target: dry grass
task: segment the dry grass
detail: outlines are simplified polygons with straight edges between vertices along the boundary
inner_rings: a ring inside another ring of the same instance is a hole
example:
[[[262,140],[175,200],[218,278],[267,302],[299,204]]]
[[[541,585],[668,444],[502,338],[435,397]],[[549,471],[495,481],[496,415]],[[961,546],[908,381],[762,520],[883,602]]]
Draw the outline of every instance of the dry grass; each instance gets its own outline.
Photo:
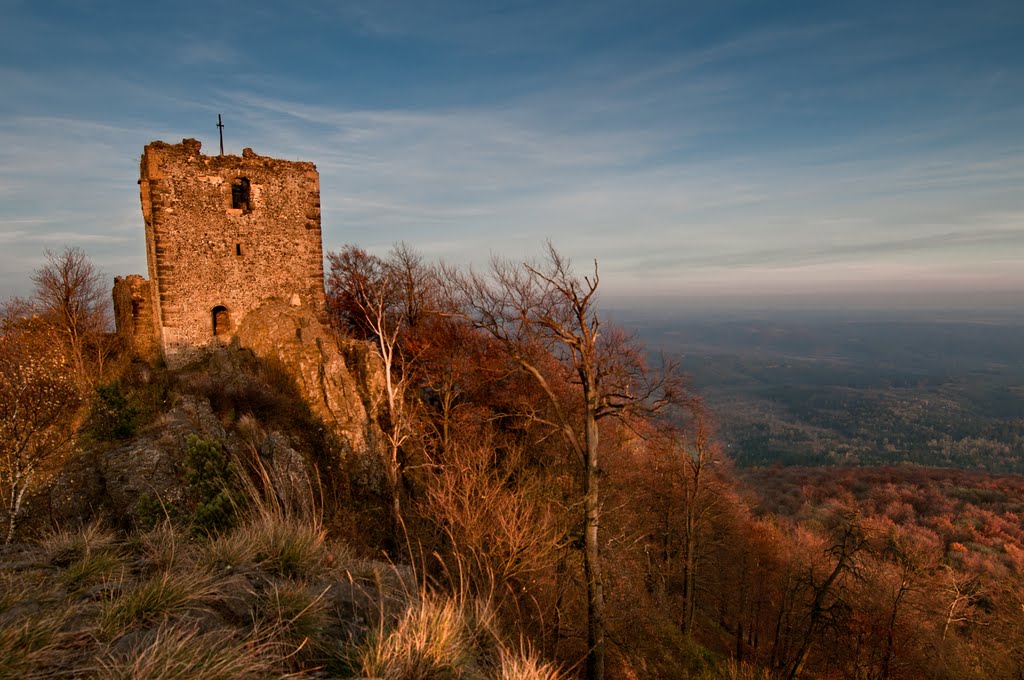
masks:
[[[101,603],[98,624],[99,628],[106,637],[113,639],[141,626],[152,625],[194,609],[200,609],[217,595],[217,590],[211,578],[202,571],[163,572],[131,586],[120,583],[107,590]]]
[[[276,677],[348,677],[354,673],[385,679],[445,678],[507,678],[511,680],[555,680],[557,673],[533,656],[507,653],[501,643],[492,609],[482,601],[466,596],[450,597],[418,588],[411,568],[357,560],[344,544],[329,541],[316,514],[299,515],[277,504],[250,503],[245,523],[223,535],[198,540],[167,522],[125,540],[93,523],[74,531],[58,531],[45,538],[35,558],[0,574],[0,677],[199,678]]]
[[[476,445],[457,447],[449,453],[442,472],[429,479],[423,504],[427,515],[434,519],[451,540],[451,561],[456,562],[464,583],[479,593],[488,593],[494,588],[528,580],[532,574],[549,569],[556,561],[560,546],[564,540],[563,532],[544,505],[535,500],[539,496],[512,479],[516,466],[497,468],[493,463],[494,442],[484,441]],[[509,448],[507,455],[513,459],[523,454],[520,450]]]
[[[8,610],[31,598],[37,598],[50,599],[55,593],[55,586],[48,578],[45,572],[33,570],[20,572],[0,571],[0,616]]]
[[[390,630],[381,630],[367,642],[358,654],[358,665],[364,675],[390,680],[476,675],[478,667],[477,624],[472,614],[463,602],[447,597],[425,594],[417,601],[413,602]]]
[[[327,603],[325,599],[326,589],[318,591],[308,584],[300,582],[287,581],[275,584],[258,598],[252,612],[255,628],[262,637],[280,647],[282,662],[291,671],[320,666],[321,660],[336,654],[335,645],[329,642],[323,632],[330,622]]]
[[[268,657],[265,645],[238,640],[225,632],[200,634],[195,628],[163,625],[125,653],[109,651],[100,658],[96,667],[91,669],[90,677],[106,679],[141,680],[145,679],[176,680],[191,680],[197,678],[208,680],[233,680],[237,678],[255,678],[280,677],[274,670],[273,659]]]
[[[199,563],[216,571],[233,569],[243,565],[255,565],[256,556],[258,551],[254,541],[251,536],[246,534],[243,527],[222,535],[200,547]]]
[[[259,627],[272,629],[281,637],[287,637],[301,643],[317,635],[323,628],[327,621],[327,608],[324,598],[325,591],[315,592],[310,585],[298,582],[285,582],[281,584],[275,584],[259,598],[253,613]]]
[[[498,678],[502,680],[558,680],[561,676],[556,668],[541,661],[536,654],[512,652],[503,646],[492,607],[488,601],[421,593],[419,599],[411,603],[391,628],[382,627],[356,652],[355,667],[364,675],[385,680],[424,680],[436,678]]]
[[[777,676],[768,669],[760,668],[745,662],[739,662],[730,658],[714,668],[701,674],[700,680],[776,680]]]
[[[555,667],[542,661],[535,653],[529,652],[513,653],[502,649],[500,655],[500,673],[497,677],[501,680],[559,680],[562,676]]]
[[[186,532],[169,520],[165,519],[156,524],[152,529],[134,536],[132,542],[132,546],[138,554],[144,568],[162,571],[186,567],[190,547]]]
[[[284,576],[313,578],[323,575],[326,566],[327,552],[324,541],[325,533],[319,525],[307,523],[296,517],[262,515],[259,521],[246,528],[254,533],[258,548],[257,555],[257,564],[268,571]]]
[[[256,513],[249,521],[227,534],[214,540],[207,549],[204,562],[217,568],[234,567],[244,564],[251,564],[276,575],[294,578],[317,578],[323,576],[336,565],[337,557],[327,548],[325,531],[317,521],[264,510]]]
[[[115,534],[97,521],[72,530],[57,529],[46,536],[40,541],[44,562],[64,569],[60,573],[59,580],[62,586],[72,593],[78,593],[109,579],[120,573],[124,567],[124,556]]]
[[[20,575],[15,573],[4,572],[0,574],[0,614],[21,602],[25,596],[25,591],[24,582]]]
[[[118,553],[112,551],[91,553],[68,565],[60,574],[60,582],[69,592],[78,593],[113,578],[122,572],[124,567],[123,557]]]
[[[63,665],[66,654],[64,648],[69,635],[65,630],[67,621],[78,612],[77,608],[62,606],[41,611],[0,626],[0,678],[35,678],[50,677]]]
[[[99,522],[94,522],[73,530],[57,529],[43,538],[39,543],[44,552],[45,558],[48,563],[55,566],[64,567],[74,562],[82,560],[96,553],[109,552],[115,550],[117,541],[114,532],[106,528]]]

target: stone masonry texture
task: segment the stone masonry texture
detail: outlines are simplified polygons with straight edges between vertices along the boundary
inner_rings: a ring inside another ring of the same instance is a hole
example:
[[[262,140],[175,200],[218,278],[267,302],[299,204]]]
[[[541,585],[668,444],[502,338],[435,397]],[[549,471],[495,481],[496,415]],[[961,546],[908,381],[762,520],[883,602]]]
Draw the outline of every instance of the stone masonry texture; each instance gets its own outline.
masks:
[[[152,322],[139,313],[130,327],[133,345],[144,355],[149,342],[139,324],[152,323],[152,337],[168,367],[177,368],[201,357],[207,348],[230,341],[246,316],[267,300],[277,299],[310,308],[319,320],[325,319],[319,185],[315,164],[262,157],[246,148],[241,156],[205,156],[198,140],[188,139],[174,145],[157,141],[146,146],[142,157],[139,183],[146,234],[149,290],[134,280],[120,296],[129,300],[135,294],[149,298]],[[130,303],[122,305],[122,317],[130,311]],[[119,332],[124,320],[118,319]]]
[[[159,354],[158,342],[153,317],[153,307],[151,293],[151,283],[138,274],[124,277],[116,277],[113,289],[113,301],[116,331],[134,355],[147,360],[155,359]]]

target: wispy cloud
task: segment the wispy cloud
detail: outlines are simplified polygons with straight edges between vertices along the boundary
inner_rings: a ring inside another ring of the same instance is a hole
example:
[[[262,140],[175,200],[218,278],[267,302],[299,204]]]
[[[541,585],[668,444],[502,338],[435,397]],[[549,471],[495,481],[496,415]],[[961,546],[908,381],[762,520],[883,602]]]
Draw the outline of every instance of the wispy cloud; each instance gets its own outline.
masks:
[[[1024,253],[1024,220],[1018,228],[988,229],[965,232],[946,232],[911,238],[790,245],[784,248],[753,249],[729,253],[688,253],[684,252],[645,259],[637,264],[644,269],[678,271],[695,267],[732,267],[787,268],[811,265],[826,265],[830,263],[899,258],[908,254],[924,254],[937,251],[954,251],[962,254],[965,248],[984,247],[991,252],[1008,248]],[[846,238],[856,237],[854,232]]]
[[[147,141],[198,136],[214,150],[216,113],[224,112],[229,153],[251,145],[258,153],[316,161],[321,173],[325,246],[354,241],[378,251],[402,239],[446,259],[481,262],[494,251],[516,257],[534,252],[547,237],[576,259],[600,258],[609,289],[671,290],[682,284],[759,291],[761,279],[791,286],[818,278],[848,283],[860,277],[935,281],[946,275],[981,280],[993,272],[1024,285],[1024,274],[998,263],[1024,255],[1021,216],[1024,212],[1024,146],[1019,141],[1024,71],[1007,46],[1022,13],[1014,7],[893,9],[881,18],[850,4],[794,16],[686,8],[671,2],[526,3],[500,9],[457,2],[317,2],[286,10],[256,0],[236,25],[199,32],[188,13],[164,8],[158,37],[128,27],[155,21],[144,6],[99,40],[74,22],[105,21],[103,10],[69,20],[20,5],[0,34],[22,59],[0,67],[0,197],[1,287],[42,248],[79,243],[125,271],[144,269],[137,189],[138,156]],[[47,50],[20,34],[51,36]],[[988,50],[1000,30],[1001,48]]]
[[[553,2],[509,4],[499,7],[484,3],[467,3],[449,0],[440,0],[429,4],[396,0],[358,0],[344,3],[331,3],[330,8],[321,8],[321,15],[338,17],[367,35],[388,39],[415,39],[426,42],[454,46],[477,52],[497,52],[530,53],[541,51],[563,51],[571,47],[564,44],[567,26],[572,26],[573,37],[607,26],[610,13],[618,12],[615,4],[601,1],[582,3]],[[649,3],[637,2],[636,10]]]
[[[223,65],[234,65],[240,63],[244,60],[244,54],[238,49],[219,41],[215,41],[208,37],[204,38],[196,37],[176,47],[175,51],[177,59],[181,64],[188,66]]]
[[[658,153],[672,129],[624,129],[612,133],[582,130],[575,134],[549,128],[543,115],[526,104],[500,110],[406,111],[354,111],[238,94],[251,110],[248,119],[261,119],[260,136],[273,141],[289,117],[316,128],[310,140],[288,139],[288,147],[317,159],[321,167],[327,242],[352,240],[350,228],[379,249],[400,238],[423,242],[454,232],[463,236],[452,255],[472,258],[495,246],[495,234],[518,250],[524,240],[534,246],[550,235],[574,254],[598,255],[615,271],[646,271],[650,286],[676,269],[733,266],[789,267],[873,259],[878,256],[975,248],[1019,247],[1021,234],[1012,230],[969,231],[991,206],[984,204],[993,191],[1011,199],[1017,181],[1024,178],[1024,154],[1009,148],[996,158],[969,145],[924,154],[907,152],[901,157],[859,153],[851,146],[816,155],[810,147],[753,155],[742,149],[725,150],[712,159],[660,161]],[[937,223],[929,213],[948,204],[951,210]],[[981,192],[972,205],[963,192]],[[622,243],[623,229],[631,235],[627,246]],[[653,259],[642,253],[670,253]]]

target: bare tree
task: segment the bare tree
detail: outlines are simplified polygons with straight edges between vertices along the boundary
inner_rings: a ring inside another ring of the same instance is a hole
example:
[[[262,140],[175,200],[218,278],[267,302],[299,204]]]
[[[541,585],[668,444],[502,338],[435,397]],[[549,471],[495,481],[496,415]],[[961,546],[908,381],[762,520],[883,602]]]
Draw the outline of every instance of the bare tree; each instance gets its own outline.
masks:
[[[327,292],[328,308],[331,322],[336,328],[368,340],[373,334],[369,326],[365,310],[374,306],[373,301],[366,296],[373,294],[381,295],[380,283],[385,277],[383,261],[362,249],[352,245],[347,245],[337,252],[328,252],[329,272],[327,279]],[[387,306],[391,306],[390,299]]]
[[[719,452],[713,440],[709,417],[700,402],[692,400],[688,403],[692,419],[691,431],[682,441],[683,459],[688,469],[683,484],[684,507],[683,514],[683,608],[681,620],[681,629],[685,635],[692,635],[696,608],[696,595],[699,564],[703,547],[703,539],[720,499],[714,488],[712,466],[721,463]]]
[[[976,615],[976,603],[984,593],[981,584],[975,575],[958,573],[952,566],[943,565],[942,571],[943,575],[941,593],[948,603],[943,613],[942,641],[946,640],[949,634],[950,628],[957,624],[973,621]],[[1020,608],[1024,612],[1024,603]]]
[[[327,279],[327,294],[330,319],[334,326],[363,338],[372,339],[376,334],[365,310],[382,303],[393,323],[408,328],[416,326],[426,314],[431,289],[430,282],[432,277],[430,268],[423,263],[422,258],[412,247],[400,241],[389,252],[386,258],[377,257],[354,245],[346,245],[336,252],[328,252],[329,271]]]
[[[35,288],[32,300],[40,316],[52,329],[61,342],[78,379],[84,382],[91,382],[95,374],[102,371],[102,365],[110,349],[110,343],[104,342],[103,334],[110,330],[110,295],[102,275],[85,253],[80,248],[67,248],[59,254],[46,251],[46,264],[31,275]]]
[[[560,434],[582,469],[583,558],[588,600],[588,637],[587,678],[604,678],[606,623],[599,537],[601,513],[599,444],[601,419],[642,410],[650,413],[677,397],[676,381],[647,371],[640,348],[621,330],[603,327],[596,308],[599,275],[596,260],[592,276],[576,277],[569,262],[548,243],[545,261],[518,266],[500,259],[493,259],[489,274],[446,272],[443,277],[448,283],[454,308],[477,327],[495,337],[521,369],[532,378],[548,402],[550,418],[535,413],[532,418],[545,423]],[[576,388],[568,392],[560,387],[567,384]]]
[[[406,299],[400,292],[403,282],[397,280],[396,270],[383,261],[354,246],[347,246],[337,253],[328,253],[331,270],[328,280],[329,298],[336,321],[370,340],[374,343],[383,363],[387,417],[382,426],[388,445],[385,471],[391,495],[393,519],[396,528],[404,526],[401,507],[401,491],[403,474],[402,447],[412,434],[410,411],[406,403],[407,375],[403,368],[401,339],[407,318],[403,305]]]
[[[821,627],[839,612],[847,610],[850,606],[838,595],[844,577],[857,575],[862,554],[868,543],[868,537],[861,518],[856,514],[845,509],[837,512],[830,528],[830,542],[825,555],[834,563],[826,576],[819,582],[813,571],[809,571],[810,588],[812,599],[809,605],[804,633],[795,658],[786,676],[790,680],[795,680],[801,676],[811,649]]]
[[[922,590],[941,560],[941,554],[937,549],[893,527],[887,533],[879,553],[888,569],[883,569],[878,589],[883,598],[885,606],[879,679],[886,680],[901,675],[893,670],[901,655],[897,653],[901,628],[900,622],[906,615],[906,610],[914,608],[914,599]]]
[[[389,278],[393,283],[394,295],[397,299],[398,311],[403,318],[403,323],[408,329],[417,326],[427,314],[431,301],[433,275],[431,269],[423,263],[423,258],[415,249],[404,242],[399,242],[393,246],[384,262]]]
[[[474,405],[479,405],[510,371],[506,357],[499,351],[493,351],[493,341],[479,332],[463,320],[434,313],[426,313],[403,342],[408,356],[415,356],[415,362],[406,366],[420,394],[424,395],[422,406],[433,410],[434,416],[423,421],[432,431],[434,462],[442,461],[454,448],[457,440],[467,433],[459,428],[470,425],[462,415],[467,412],[472,413]]]

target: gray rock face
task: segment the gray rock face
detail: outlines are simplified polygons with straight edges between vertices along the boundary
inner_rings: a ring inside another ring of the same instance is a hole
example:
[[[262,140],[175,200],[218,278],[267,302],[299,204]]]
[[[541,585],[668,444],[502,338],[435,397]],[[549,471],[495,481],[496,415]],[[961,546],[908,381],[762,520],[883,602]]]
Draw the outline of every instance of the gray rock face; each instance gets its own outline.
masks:
[[[186,492],[181,464],[188,436],[194,434],[223,441],[226,433],[205,400],[183,395],[174,407],[162,415],[155,424],[135,438],[119,446],[98,453],[88,452],[70,462],[49,488],[50,516],[63,521],[89,518],[101,513],[126,520],[137,517],[140,502],[171,507],[181,502]]]

